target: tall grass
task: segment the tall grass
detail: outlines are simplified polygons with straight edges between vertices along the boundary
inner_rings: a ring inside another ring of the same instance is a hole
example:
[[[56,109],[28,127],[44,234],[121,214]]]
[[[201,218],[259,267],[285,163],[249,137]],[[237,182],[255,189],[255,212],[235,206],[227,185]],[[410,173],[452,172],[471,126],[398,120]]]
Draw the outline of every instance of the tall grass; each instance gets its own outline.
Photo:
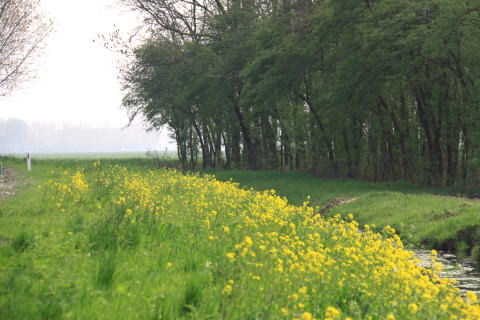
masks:
[[[0,236],[9,242],[0,247],[0,316],[5,319],[252,319],[402,319],[478,319],[480,310],[473,292],[464,299],[450,281],[437,276],[440,266],[434,262],[432,270],[418,267],[412,253],[406,250],[392,228],[386,227],[380,235],[367,227],[362,233],[351,217],[343,220],[338,216],[328,219],[322,218],[308,202],[295,207],[271,191],[261,193],[239,189],[236,184],[220,182],[208,176],[184,175],[172,170],[151,171],[141,167],[129,170],[123,166],[94,162],[77,169],[70,169],[55,173],[56,179],[45,179],[41,188],[26,190],[20,197],[30,196],[34,200],[24,204],[13,198],[1,203]]]

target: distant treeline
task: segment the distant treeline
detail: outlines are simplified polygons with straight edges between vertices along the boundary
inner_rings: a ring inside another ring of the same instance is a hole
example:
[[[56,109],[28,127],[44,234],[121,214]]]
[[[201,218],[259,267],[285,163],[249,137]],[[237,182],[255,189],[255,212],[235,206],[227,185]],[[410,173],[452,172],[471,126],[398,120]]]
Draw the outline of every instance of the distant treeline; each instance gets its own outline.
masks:
[[[346,0],[325,1],[265,0],[184,0],[172,1],[122,0],[128,5],[144,13],[146,25],[152,30],[151,37],[135,50],[132,62],[123,74],[125,88],[124,105],[132,117],[142,116],[153,129],[167,126],[176,140],[179,156],[185,169],[196,166],[200,156],[203,167],[312,170],[323,174],[381,180],[404,180],[435,185],[475,184],[479,178],[480,156],[480,7],[478,0]]]

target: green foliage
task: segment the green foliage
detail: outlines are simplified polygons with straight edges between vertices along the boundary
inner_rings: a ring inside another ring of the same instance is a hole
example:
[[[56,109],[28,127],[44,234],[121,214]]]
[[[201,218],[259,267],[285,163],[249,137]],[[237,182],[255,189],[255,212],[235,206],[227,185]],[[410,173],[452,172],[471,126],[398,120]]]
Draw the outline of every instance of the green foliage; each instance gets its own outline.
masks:
[[[101,254],[98,258],[98,263],[96,275],[96,283],[99,287],[103,288],[107,288],[111,287],[116,268],[115,260],[116,258],[116,250],[109,250],[111,251],[106,251]]]
[[[472,0],[349,1],[293,2],[262,1],[216,2],[201,8],[196,2],[179,1],[193,12],[202,12],[204,20],[185,12],[173,18],[182,29],[171,30],[171,24],[157,18],[165,12],[176,12],[176,5],[165,2],[153,8],[142,0],[133,5],[157,21],[150,26],[162,35],[153,37],[138,48],[130,69],[124,76],[126,92],[124,104],[132,117],[142,116],[152,128],[168,127],[177,144],[183,169],[197,167],[201,155],[203,168],[305,169],[328,175],[384,180],[401,180],[430,185],[458,185],[474,188],[478,185],[479,149],[478,104],[480,100],[478,63],[480,48],[479,10]]]
[[[462,260],[467,256],[469,252],[468,251],[469,248],[467,243],[464,241],[459,241],[457,244],[456,249],[457,257],[461,260]]]
[[[107,215],[104,217],[100,217],[95,219],[88,231],[89,247],[93,252],[98,251],[112,250],[116,250],[118,242],[118,235],[120,224],[122,219],[120,214],[116,214],[112,215]]]
[[[16,251],[20,253],[24,251],[30,246],[33,241],[33,237],[26,232],[22,232],[14,238],[11,243],[12,248]]]
[[[474,246],[471,253],[472,257],[476,262],[480,262],[480,244],[479,246],[478,244]]]

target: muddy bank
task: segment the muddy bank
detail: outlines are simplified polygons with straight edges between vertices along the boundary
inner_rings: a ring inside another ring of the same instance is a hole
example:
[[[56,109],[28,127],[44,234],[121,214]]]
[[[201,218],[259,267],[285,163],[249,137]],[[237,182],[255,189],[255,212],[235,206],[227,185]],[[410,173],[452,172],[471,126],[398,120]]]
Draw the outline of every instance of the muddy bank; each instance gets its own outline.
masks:
[[[14,170],[10,168],[4,168],[3,173],[3,175],[0,175],[0,200],[13,195],[16,194],[16,187],[18,186],[19,182],[17,178],[17,176]]]

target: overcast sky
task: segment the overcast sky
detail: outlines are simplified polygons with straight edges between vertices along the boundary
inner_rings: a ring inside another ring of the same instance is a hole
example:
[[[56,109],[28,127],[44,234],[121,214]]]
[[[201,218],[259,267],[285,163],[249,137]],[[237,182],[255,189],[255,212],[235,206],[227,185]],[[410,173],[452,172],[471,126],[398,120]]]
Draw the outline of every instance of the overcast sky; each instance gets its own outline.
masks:
[[[0,118],[20,118],[28,122],[50,122],[88,125],[97,127],[104,126],[121,128],[128,123],[128,118],[124,110],[119,108],[122,96],[117,67],[118,55],[104,48],[98,38],[98,34],[110,34],[116,26],[127,33],[138,24],[135,14],[115,6],[115,0],[42,0],[45,13],[53,20],[55,29],[48,39],[44,54],[37,61],[36,79],[22,85],[23,88],[15,91],[8,97],[0,97]],[[167,140],[164,133],[162,140]]]

